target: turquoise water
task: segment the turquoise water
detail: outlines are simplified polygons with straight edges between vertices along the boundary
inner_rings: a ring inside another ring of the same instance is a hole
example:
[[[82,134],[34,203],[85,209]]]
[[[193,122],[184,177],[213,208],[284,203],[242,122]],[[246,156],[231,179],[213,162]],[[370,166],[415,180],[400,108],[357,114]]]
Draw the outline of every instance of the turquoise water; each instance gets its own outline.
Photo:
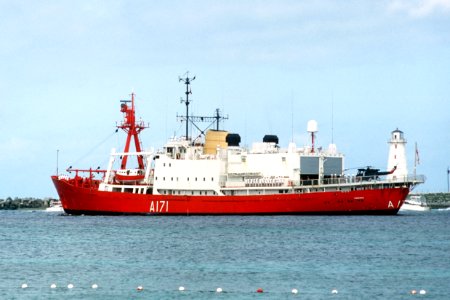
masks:
[[[41,211],[0,211],[0,299],[259,299],[407,299],[416,297],[430,299],[450,299],[450,211],[435,211],[424,213],[405,213],[395,216],[234,216],[144,217],[71,216]],[[425,295],[410,295],[412,289],[426,291]],[[225,291],[219,294],[214,291],[219,287]],[[293,288],[299,290],[297,295],[290,293]],[[177,291],[180,286],[186,287],[184,292]],[[137,286],[142,286],[144,291],[137,291]],[[255,293],[261,287],[265,293]],[[67,284],[73,284],[74,288],[68,289]],[[29,286],[24,289],[20,287],[25,283]],[[56,289],[49,288],[54,282]],[[335,288],[338,294],[330,293]],[[98,288],[92,289],[94,283]]]

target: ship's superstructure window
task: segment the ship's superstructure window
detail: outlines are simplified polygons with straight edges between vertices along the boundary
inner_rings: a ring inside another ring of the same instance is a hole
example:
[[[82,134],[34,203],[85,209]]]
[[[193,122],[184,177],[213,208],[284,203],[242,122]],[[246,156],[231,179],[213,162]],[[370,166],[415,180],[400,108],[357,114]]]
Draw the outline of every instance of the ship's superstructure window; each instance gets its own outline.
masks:
[[[324,159],[323,166],[323,171],[325,176],[330,176],[334,174],[342,175],[343,171],[343,162],[341,157],[327,157]]]

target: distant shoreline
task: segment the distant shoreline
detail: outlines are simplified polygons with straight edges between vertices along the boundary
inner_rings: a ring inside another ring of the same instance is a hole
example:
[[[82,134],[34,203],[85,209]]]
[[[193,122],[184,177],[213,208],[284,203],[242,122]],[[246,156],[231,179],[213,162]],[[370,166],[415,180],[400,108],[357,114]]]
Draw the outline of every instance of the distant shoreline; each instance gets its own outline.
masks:
[[[17,197],[13,198],[9,197],[5,199],[0,199],[0,210],[7,210],[30,209],[45,209],[49,207],[51,201],[57,199],[48,198],[42,199],[29,197],[25,198],[19,198]]]
[[[422,195],[425,197],[427,205],[428,206],[433,209],[446,208],[450,207],[450,193],[446,193],[443,192],[439,193],[413,193],[409,195]]]

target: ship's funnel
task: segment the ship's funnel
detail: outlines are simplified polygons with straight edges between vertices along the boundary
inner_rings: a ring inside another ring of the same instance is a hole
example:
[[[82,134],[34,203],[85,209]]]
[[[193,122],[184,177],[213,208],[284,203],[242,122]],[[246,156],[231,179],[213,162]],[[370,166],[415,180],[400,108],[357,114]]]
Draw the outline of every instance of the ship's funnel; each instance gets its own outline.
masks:
[[[222,148],[226,148],[228,145],[226,141],[226,137],[229,133],[226,131],[208,130],[205,137],[204,154],[210,154],[214,155],[217,153],[217,149],[218,147]]]

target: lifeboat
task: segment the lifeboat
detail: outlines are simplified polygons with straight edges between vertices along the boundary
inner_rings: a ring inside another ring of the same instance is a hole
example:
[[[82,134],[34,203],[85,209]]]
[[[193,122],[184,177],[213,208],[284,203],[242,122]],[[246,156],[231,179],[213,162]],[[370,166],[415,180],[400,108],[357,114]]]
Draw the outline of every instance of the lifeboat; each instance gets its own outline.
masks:
[[[115,180],[121,183],[138,183],[144,180],[145,176],[145,173],[143,169],[122,169],[116,171]]]

